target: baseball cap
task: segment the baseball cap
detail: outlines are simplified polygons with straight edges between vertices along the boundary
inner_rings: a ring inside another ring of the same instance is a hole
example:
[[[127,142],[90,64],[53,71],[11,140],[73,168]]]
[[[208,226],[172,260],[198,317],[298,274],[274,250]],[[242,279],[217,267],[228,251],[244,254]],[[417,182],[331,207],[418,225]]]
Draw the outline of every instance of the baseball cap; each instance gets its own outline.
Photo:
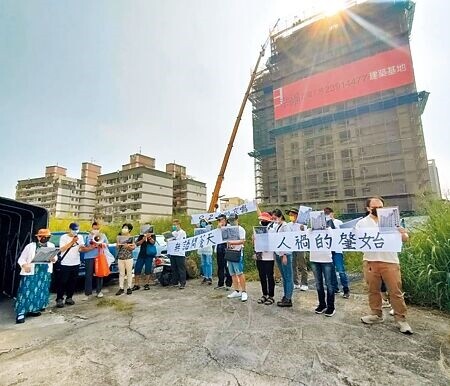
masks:
[[[220,214],[216,217],[217,220],[226,219],[226,215],[222,213]]]
[[[71,230],[78,230],[79,228],[79,224],[75,222],[71,222],[73,223],[70,223],[69,228]]]

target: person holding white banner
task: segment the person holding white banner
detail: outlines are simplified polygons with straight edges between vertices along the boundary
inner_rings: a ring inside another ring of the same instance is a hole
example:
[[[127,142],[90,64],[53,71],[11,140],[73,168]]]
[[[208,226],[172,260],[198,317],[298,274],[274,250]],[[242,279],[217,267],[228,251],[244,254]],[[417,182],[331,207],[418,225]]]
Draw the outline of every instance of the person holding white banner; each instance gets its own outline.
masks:
[[[382,323],[384,320],[382,309],[382,296],[380,290],[382,280],[386,284],[390,297],[391,306],[394,311],[394,316],[401,333],[408,334],[414,333],[406,320],[407,307],[405,303],[401,286],[401,275],[398,256],[398,252],[365,252],[363,258],[363,267],[365,279],[368,285],[370,314],[362,317],[361,321],[366,324]],[[370,213],[356,224],[356,229],[375,228],[379,227],[378,222],[377,209],[384,207],[384,200],[380,197],[372,197],[366,200],[367,211]],[[406,242],[410,238],[404,228],[398,227],[401,236],[402,242]]]
[[[276,255],[276,260],[277,264],[282,276],[283,287],[284,295],[281,300],[277,302],[277,306],[282,307],[292,307],[292,298],[294,286],[293,278],[292,259],[292,253],[287,251],[279,251],[275,253]],[[275,209],[272,213],[272,218],[275,224],[273,228],[274,228],[276,232],[290,232],[291,230],[290,226],[285,222],[285,217],[280,209]]]
[[[172,286],[177,287],[181,290],[185,288],[186,282],[186,271],[185,252],[175,252],[170,255],[171,266],[172,270]],[[186,233],[181,227],[180,220],[174,218],[172,228],[172,234],[175,240],[181,240],[186,239]]]

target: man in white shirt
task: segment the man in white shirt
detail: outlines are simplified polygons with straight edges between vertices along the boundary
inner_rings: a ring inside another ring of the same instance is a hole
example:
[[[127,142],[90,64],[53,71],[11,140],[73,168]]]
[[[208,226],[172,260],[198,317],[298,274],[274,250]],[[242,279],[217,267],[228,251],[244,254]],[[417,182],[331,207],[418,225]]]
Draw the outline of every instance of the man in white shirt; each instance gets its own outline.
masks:
[[[58,308],[64,307],[64,304],[69,306],[76,304],[72,298],[75,290],[80,262],[80,248],[84,247],[84,242],[82,237],[78,237],[79,225],[73,222],[69,226],[69,232],[61,236],[59,241],[61,258],[60,259],[60,267],[56,271],[56,283],[57,293],[56,304]],[[64,300],[64,295],[66,295],[65,303]]]
[[[369,288],[369,306],[372,314],[361,317],[361,321],[366,324],[380,323],[384,321],[382,310],[382,298],[380,290],[382,280],[385,282],[390,295],[391,304],[394,311],[394,316],[400,331],[405,334],[412,334],[413,332],[406,319],[407,308],[403,296],[401,285],[401,275],[398,254],[395,252],[365,252],[363,259],[364,276]],[[355,229],[378,228],[378,224],[377,209],[384,207],[384,200],[380,197],[370,197],[366,202],[367,211],[370,213],[356,224]],[[402,241],[405,242],[410,238],[404,228],[400,227],[398,229],[401,235]]]
[[[180,289],[184,289],[186,284],[186,277],[185,252],[176,252],[176,254],[170,255],[171,266],[172,270],[172,285]],[[177,219],[173,220],[172,230],[173,240],[181,240],[186,238],[186,233],[181,227],[181,222]]]

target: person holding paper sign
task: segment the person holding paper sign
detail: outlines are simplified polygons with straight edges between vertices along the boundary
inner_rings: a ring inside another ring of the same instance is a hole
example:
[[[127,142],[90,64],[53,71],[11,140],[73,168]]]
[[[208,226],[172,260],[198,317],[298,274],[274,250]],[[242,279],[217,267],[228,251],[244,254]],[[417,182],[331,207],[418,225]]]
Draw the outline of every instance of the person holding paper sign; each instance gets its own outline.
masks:
[[[212,262],[213,246],[207,246],[197,250],[201,260],[201,265],[203,277],[202,284],[212,285]],[[199,224],[202,229],[206,230],[211,229],[206,220],[202,219]]]
[[[117,254],[119,270],[119,289],[116,293],[116,296],[120,296],[125,292],[124,289],[125,275],[127,278],[127,295],[132,295],[132,279],[133,259],[132,252],[135,248],[135,244],[133,242],[133,238],[130,233],[133,228],[132,224],[126,223],[122,225],[122,229],[117,239]]]
[[[406,320],[407,307],[405,303],[401,286],[401,275],[398,256],[397,252],[365,252],[363,258],[363,266],[364,276],[368,285],[370,314],[362,317],[361,321],[366,324],[382,323],[384,320],[382,309],[382,296],[380,290],[381,283],[384,281],[390,294],[391,305],[394,311],[394,317],[399,329],[401,333],[408,334],[414,333]],[[369,214],[356,224],[356,229],[375,228],[379,228],[378,222],[377,209],[384,207],[384,200],[380,197],[372,197],[366,200],[366,206]],[[398,227],[402,242],[406,242],[410,238],[404,228]]]
[[[20,273],[21,277],[15,304],[16,318],[16,323],[20,324],[25,322],[25,316],[40,316],[42,310],[48,306],[49,302],[49,291],[51,279],[51,275],[56,256],[51,263],[37,264],[32,263],[38,249],[44,247],[56,247],[53,243],[49,242],[51,234],[49,229],[40,229],[36,235],[37,242],[32,242],[25,246],[17,262],[21,269]]]
[[[225,259],[226,243],[221,243],[216,246],[217,273],[218,281],[217,286],[213,288],[218,290],[223,289],[229,290],[232,286],[232,279],[228,269],[226,260]],[[227,220],[225,214],[221,214],[216,217],[218,224],[217,228],[222,228],[227,226]]]
[[[288,251],[280,251],[275,253],[276,259],[277,264],[282,276],[283,287],[284,295],[281,300],[277,302],[277,306],[282,307],[292,307],[292,298],[294,286],[293,278],[292,259],[292,253]],[[287,232],[291,231],[290,227],[285,221],[285,217],[280,209],[275,209],[272,213],[272,217],[274,224],[273,228],[275,232]]]
[[[230,298],[241,298],[241,301],[245,302],[248,298],[246,287],[245,275],[244,275],[242,266],[243,254],[243,246],[244,246],[246,237],[244,228],[239,225],[238,220],[238,215],[234,214],[230,214],[228,221],[231,226],[237,226],[239,230],[239,240],[229,240],[227,243],[227,249],[241,252],[240,253],[240,262],[227,261],[228,269],[232,278],[232,280],[234,291],[226,297]]]
[[[170,257],[172,272],[172,286],[177,287],[181,290],[185,289],[186,283],[186,265],[185,252],[177,252],[177,255],[172,254]],[[187,236],[185,231],[181,227],[181,223],[179,219],[174,219],[172,227],[172,235],[175,240],[181,240],[186,239]]]
[[[293,271],[294,289],[299,289],[302,291],[308,291],[308,282],[307,263],[305,257],[305,252],[297,251],[293,253]],[[297,222],[299,212],[295,207],[290,209],[285,212],[289,217],[290,220],[289,225],[292,231],[301,231],[305,230],[305,226]],[[300,270],[300,281],[299,283],[298,270]]]

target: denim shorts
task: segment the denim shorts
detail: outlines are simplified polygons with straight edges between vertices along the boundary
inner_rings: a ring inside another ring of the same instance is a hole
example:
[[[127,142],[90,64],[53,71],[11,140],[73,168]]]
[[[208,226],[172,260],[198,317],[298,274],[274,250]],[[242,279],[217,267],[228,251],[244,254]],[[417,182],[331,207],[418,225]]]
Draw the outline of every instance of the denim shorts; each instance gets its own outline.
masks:
[[[229,272],[231,276],[235,275],[239,275],[243,274],[243,270],[242,265],[244,265],[240,262],[232,262],[228,261],[227,264]]]
[[[142,273],[142,269],[145,265],[144,275],[150,275],[152,272],[153,257],[147,256],[144,257],[138,257],[135,264],[134,270],[135,274],[139,275]]]

